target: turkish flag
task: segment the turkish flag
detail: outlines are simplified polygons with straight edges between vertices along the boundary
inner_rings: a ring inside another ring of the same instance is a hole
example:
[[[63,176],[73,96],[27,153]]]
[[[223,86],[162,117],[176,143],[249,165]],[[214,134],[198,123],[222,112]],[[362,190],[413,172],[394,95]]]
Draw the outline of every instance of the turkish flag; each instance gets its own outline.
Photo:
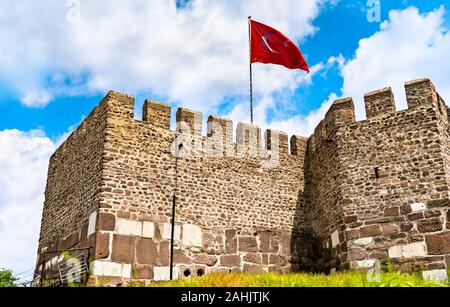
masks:
[[[301,69],[309,72],[309,67],[299,49],[290,39],[277,30],[268,26],[253,20],[250,20],[251,38],[251,63],[269,63],[281,65],[291,69]]]

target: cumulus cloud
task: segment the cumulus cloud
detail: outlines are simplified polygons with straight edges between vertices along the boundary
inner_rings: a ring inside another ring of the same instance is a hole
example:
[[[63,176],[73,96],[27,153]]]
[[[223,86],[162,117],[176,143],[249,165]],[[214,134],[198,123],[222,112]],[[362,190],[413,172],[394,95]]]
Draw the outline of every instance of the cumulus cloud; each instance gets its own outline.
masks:
[[[183,9],[177,8],[175,0],[155,0],[62,1],[58,0],[26,1],[3,0],[0,5],[0,44],[2,69],[0,75],[19,96],[23,103],[29,106],[41,106],[61,95],[70,95],[75,93],[103,92],[112,88],[134,94],[149,92],[203,111],[214,111],[219,103],[227,96],[248,96],[248,41],[247,16],[251,14],[254,18],[275,26],[298,42],[317,31],[312,23],[325,0],[291,0],[283,1],[255,0],[244,1],[210,0],[200,0],[184,1]],[[302,71],[293,72],[278,66],[255,65],[255,97],[266,97],[276,92],[297,87]]]
[[[449,59],[450,51],[450,34],[444,27],[444,7],[422,14],[414,6],[403,10],[394,10],[389,13],[389,19],[380,24],[380,30],[371,36],[360,41],[354,57],[343,64],[341,72],[344,80],[342,91],[343,96],[350,96],[354,98],[357,117],[361,119],[365,117],[363,98],[364,93],[381,87],[392,86],[396,99],[397,109],[407,108],[404,90],[404,82],[421,77],[430,77],[445,100],[450,101],[450,86],[449,79],[450,63]]]
[[[0,134],[0,249],[0,266],[12,269],[17,273],[33,268],[35,264],[41,217],[48,162],[50,156],[56,148],[56,144],[51,140],[40,130],[36,130],[25,132],[17,130],[2,130]]]

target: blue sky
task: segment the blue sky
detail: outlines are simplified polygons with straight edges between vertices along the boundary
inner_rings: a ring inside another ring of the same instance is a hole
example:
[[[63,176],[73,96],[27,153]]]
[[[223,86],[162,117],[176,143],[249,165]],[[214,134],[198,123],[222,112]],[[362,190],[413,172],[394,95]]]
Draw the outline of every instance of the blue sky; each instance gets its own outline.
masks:
[[[0,130],[7,129],[17,129],[21,130],[42,129],[50,138],[55,139],[79,123],[82,118],[87,115],[105,94],[105,90],[81,92],[73,96],[62,95],[57,97],[44,107],[30,107],[23,104],[21,98],[11,85],[0,83]],[[380,22],[368,22],[366,17],[367,11],[366,1],[353,1],[349,4],[342,1],[336,5],[327,5],[323,7],[318,15],[311,23],[317,28],[315,33],[309,35],[297,41],[311,66],[327,60],[329,57],[341,55],[347,58],[352,58],[358,46],[360,39],[370,36],[379,30]],[[339,66],[331,67],[324,75],[315,75],[312,79],[312,84],[308,86],[300,86],[290,98],[294,105],[275,107],[278,116],[282,118],[294,115],[306,115],[311,111],[318,108],[330,93],[341,94],[343,79],[340,75]],[[389,11],[396,9],[402,9],[412,6],[417,6],[422,14],[439,8],[443,1],[432,0],[426,1],[398,1],[381,1],[381,20],[387,20]],[[154,94],[150,91],[143,91],[137,92],[132,89],[133,94],[137,94],[136,99],[138,103],[142,102],[146,97],[164,100],[168,98],[165,94]],[[233,107],[234,97],[227,97],[222,100],[220,106],[216,112],[224,115]],[[177,106],[184,102],[168,100],[172,105]],[[185,2],[179,9],[189,9]],[[446,13],[445,24],[449,24],[449,17]],[[268,111],[269,119],[273,116],[272,111]],[[245,52],[242,57],[248,57]],[[49,75],[55,72],[47,71]],[[270,25],[277,27],[276,23]],[[66,82],[70,85],[70,79]]]
[[[405,81],[424,76],[431,78],[444,98],[450,101],[450,35],[446,32],[450,24],[449,6],[443,0],[380,0],[380,22],[369,22],[367,18],[367,1],[311,0],[187,1],[164,0],[104,1],[17,0],[3,0],[0,7],[0,192],[0,246],[11,246],[10,250],[0,249],[0,265],[23,271],[33,266],[45,185],[48,158],[58,145],[98,103],[110,88],[136,96],[136,116],[140,115],[140,107],[145,98],[168,102],[174,107],[183,106],[204,112],[204,117],[213,113],[231,118],[236,122],[249,120],[248,103],[248,68],[247,15],[280,30],[299,44],[312,69],[311,75],[273,65],[254,64],[254,85],[256,124],[308,136],[322,118],[332,101],[341,95],[354,97],[358,119],[364,119],[363,93],[382,87],[392,85],[399,109],[406,107],[402,86]],[[24,193],[20,188],[33,186]]]

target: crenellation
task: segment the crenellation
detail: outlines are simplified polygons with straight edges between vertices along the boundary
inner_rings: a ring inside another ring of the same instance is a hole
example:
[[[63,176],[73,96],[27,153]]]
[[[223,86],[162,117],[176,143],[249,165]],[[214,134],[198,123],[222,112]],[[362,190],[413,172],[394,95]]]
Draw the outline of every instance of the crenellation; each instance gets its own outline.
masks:
[[[202,136],[202,113],[194,111],[184,108],[179,108],[176,113],[177,131],[178,133],[189,134],[195,137],[199,137]]]
[[[342,98],[334,101],[330,108],[325,116],[325,120],[328,124],[328,130],[331,130],[338,126],[343,125],[350,124],[355,122],[355,113],[353,99],[351,98]]]
[[[368,119],[379,116],[384,115],[388,115],[396,112],[395,102],[394,95],[392,91],[391,87],[385,87],[385,88],[370,92],[365,94],[364,96],[366,115]]]
[[[415,80],[409,81],[405,83],[405,88],[408,106],[408,108],[413,108],[425,104],[432,105],[437,108],[438,106],[438,96],[434,85],[429,78],[421,78]]]
[[[243,156],[247,155],[251,157],[256,157],[261,151],[261,128],[258,126],[252,125],[245,123],[238,123],[236,131],[236,140],[238,155]]]
[[[265,149],[274,151],[278,151],[280,154],[284,155],[289,154],[289,146],[288,139],[289,139],[287,134],[283,132],[274,130],[272,129],[267,129],[265,133]]]
[[[146,99],[143,105],[142,120],[153,125],[154,127],[163,129],[170,130],[171,108],[169,104],[162,103]]]
[[[172,202],[176,192],[175,249],[175,276],[194,276],[206,273],[238,271],[253,272],[332,271],[353,268],[366,270],[389,261],[403,271],[411,271],[416,267],[423,267],[427,276],[432,276],[436,270],[448,269],[448,257],[450,194],[450,142],[447,107],[428,78],[405,83],[409,109],[397,111],[390,87],[365,94],[367,120],[356,121],[353,98],[336,99],[310,138],[293,135],[289,141],[287,133],[267,129],[262,140],[260,127],[243,123],[237,124],[235,144],[233,140],[233,121],[216,116],[208,116],[207,136],[202,136],[202,113],[183,108],[177,109],[177,131],[170,131],[170,106],[150,100],[144,101],[142,122],[133,119],[134,97],[111,91],[62,145],[50,159],[36,270],[37,274],[51,275],[52,262],[43,258],[43,251],[52,251],[56,256],[59,249],[89,247],[95,264],[91,279],[112,275],[121,282],[141,278],[148,281],[166,279],[170,263],[170,250]],[[173,149],[182,143],[190,155],[175,156]]]
[[[307,146],[308,138],[300,136],[294,135],[293,135],[290,140],[290,144],[291,152],[292,155],[298,156],[303,159],[305,158]]]

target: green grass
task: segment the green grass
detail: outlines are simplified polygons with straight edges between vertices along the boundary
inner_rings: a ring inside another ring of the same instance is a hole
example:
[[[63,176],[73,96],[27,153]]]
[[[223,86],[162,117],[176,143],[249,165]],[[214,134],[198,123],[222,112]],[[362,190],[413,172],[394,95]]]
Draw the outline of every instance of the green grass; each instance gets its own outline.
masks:
[[[448,287],[448,283],[441,283],[423,280],[419,273],[411,275],[407,274],[392,272],[387,272],[381,273],[379,281],[369,281],[367,274],[360,272],[339,272],[331,275],[298,273],[286,274],[269,273],[263,274],[249,274],[241,273],[219,274],[211,274],[203,277],[165,282],[154,283],[149,286],[156,287]]]

